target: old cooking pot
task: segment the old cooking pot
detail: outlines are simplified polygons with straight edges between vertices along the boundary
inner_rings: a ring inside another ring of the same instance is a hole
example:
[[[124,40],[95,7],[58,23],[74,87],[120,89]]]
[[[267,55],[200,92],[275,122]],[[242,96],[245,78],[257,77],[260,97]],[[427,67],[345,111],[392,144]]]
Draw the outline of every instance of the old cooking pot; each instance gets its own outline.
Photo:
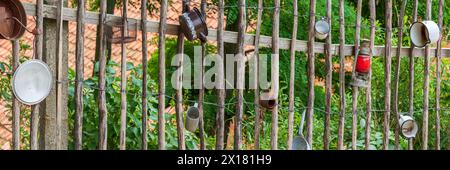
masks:
[[[188,12],[183,13],[179,18],[180,19],[180,23],[181,29],[184,34],[189,41],[192,41],[198,38],[199,39],[203,42],[207,41],[208,29],[205,20],[204,16],[201,13],[197,8],[194,8],[194,9]]]
[[[0,3],[0,39],[4,39],[13,40],[20,38],[24,33],[26,29],[27,22],[26,15],[24,8],[22,4],[19,0],[1,0]]]
[[[417,47],[421,48],[433,43],[435,43],[439,40],[440,36],[440,30],[438,25],[433,21],[423,21],[421,22],[416,22],[412,24],[410,30],[411,38],[411,42]]]

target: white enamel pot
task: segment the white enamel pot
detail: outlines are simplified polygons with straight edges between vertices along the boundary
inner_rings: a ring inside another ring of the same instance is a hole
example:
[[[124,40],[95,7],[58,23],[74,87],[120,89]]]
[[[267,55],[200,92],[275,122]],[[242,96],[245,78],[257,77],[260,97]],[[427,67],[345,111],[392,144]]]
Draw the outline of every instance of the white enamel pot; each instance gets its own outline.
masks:
[[[414,138],[416,135],[418,131],[418,126],[414,119],[411,116],[407,115],[400,115],[399,122],[400,127],[402,134],[405,138]]]
[[[315,23],[315,37],[320,40],[323,40],[327,38],[329,34],[330,30],[330,25],[325,19],[321,19]]]
[[[421,22],[416,22],[411,25],[410,30],[411,42],[417,47],[422,48],[430,44],[436,43],[440,38],[440,30],[438,25],[433,21],[423,21]]]

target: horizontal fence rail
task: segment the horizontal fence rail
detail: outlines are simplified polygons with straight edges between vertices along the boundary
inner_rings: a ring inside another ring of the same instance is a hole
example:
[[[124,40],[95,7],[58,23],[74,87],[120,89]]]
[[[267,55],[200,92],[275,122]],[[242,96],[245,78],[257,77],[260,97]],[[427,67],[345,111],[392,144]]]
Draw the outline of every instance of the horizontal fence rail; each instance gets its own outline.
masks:
[[[44,5],[43,10],[43,17],[45,18],[56,19],[57,7],[49,5]],[[63,20],[76,22],[77,18],[77,10],[72,8],[64,8]],[[86,12],[85,20],[86,24],[99,24],[99,12]],[[230,31],[224,31],[223,41],[227,43],[237,43],[238,33]],[[176,36],[179,34],[179,25],[167,23],[166,34]],[[155,21],[146,21],[147,31],[153,33],[158,33],[159,26],[159,22]],[[27,15],[36,16],[36,5],[31,3],[23,3]],[[260,40],[260,47],[271,47],[272,43],[272,38],[269,36],[265,36],[261,35]],[[289,50],[292,40],[288,38],[280,38],[279,43],[280,49]],[[307,51],[307,41],[301,40],[297,40],[295,49],[296,51],[305,52]],[[119,25],[123,17],[110,14],[107,14],[106,19],[110,23]],[[325,53],[325,43],[315,42],[314,45],[314,53],[323,54]],[[375,46],[373,50],[373,56],[384,56],[385,46]],[[251,34],[245,34],[245,38],[244,45],[254,45],[255,39],[255,35]],[[349,56],[354,55],[354,45],[344,45],[344,55]],[[211,41],[217,41],[217,30],[213,29],[209,29],[209,33],[207,39]],[[338,56],[340,54],[339,49],[339,44],[332,44],[330,53],[334,56]],[[132,18],[128,18],[129,23],[137,23],[137,28],[130,27],[129,30],[137,29],[141,28],[141,19]],[[415,49],[412,56],[419,57],[424,57],[425,53],[425,49]],[[441,52],[441,57],[450,58],[450,48],[443,48]],[[409,47],[403,47],[401,50],[401,56],[407,56],[411,52]],[[430,56],[436,56],[437,48],[430,48]],[[392,49],[391,56],[397,56],[397,51]],[[391,47],[394,49],[398,47]]]

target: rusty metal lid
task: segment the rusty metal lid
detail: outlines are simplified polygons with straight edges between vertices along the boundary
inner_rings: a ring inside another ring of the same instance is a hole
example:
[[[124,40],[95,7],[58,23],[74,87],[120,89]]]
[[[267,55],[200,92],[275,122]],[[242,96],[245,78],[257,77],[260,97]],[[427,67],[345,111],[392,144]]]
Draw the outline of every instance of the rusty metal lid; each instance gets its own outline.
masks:
[[[4,0],[0,1],[0,37],[1,39],[5,39],[14,40],[20,38],[24,33],[26,29],[26,28],[22,27],[27,25],[27,22],[25,10],[22,4],[19,0]]]

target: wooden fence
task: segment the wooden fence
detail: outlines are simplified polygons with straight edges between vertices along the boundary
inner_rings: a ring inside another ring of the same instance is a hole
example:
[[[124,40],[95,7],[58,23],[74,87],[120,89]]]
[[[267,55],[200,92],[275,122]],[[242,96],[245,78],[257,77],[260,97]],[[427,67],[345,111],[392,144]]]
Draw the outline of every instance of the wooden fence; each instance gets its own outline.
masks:
[[[105,90],[106,46],[105,21],[117,24],[130,22],[137,23],[137,28],[123,26],[122,35],[129,30],[140,29],[136,31],[159,33],[159,63],[158,122],[158,149],[165,150],[165,121],[164,117],[165,95],[165,35],[178,35],[177,53],[183,54],[184,37],[177,25],[167,23],[168,0],[161,0],[160,21],[147,21],[147,5],[141,5],[141,19],[129,18],[106,14],[106,0],[100,0],[100,12],[88,12],[85,8],[85,0],[77,0],[78,9],[64,8],[64,0],[47,0],[48,4],[44,4],[44,0],[37,0],[35,4],[23,3],[27,14],[36,17],[36,25],[42,34],[36,36],[35,57],[48,63],[56,79],[56,84],[49,97],[40,104],[32,107],[30,145],[31,149],[67,149],[67,102],[67,25],[66,21],[77,22],[76,65],[76,79],[75,90],[76,108],[74,128],[74,137],[75,149],[82,150],[83,88],[84,24],[98,24],[100,42],[99,47],[99,85],[98,90],[99,126],[98,149],[107,150],[107,112]],[[279,49],[290,50],[290,67],[288,133],[287,148],[292,146],[294,126],[294,69],[296,52],[306,52],[308,57],[308,84],[308,100],[306,110],[306,137],[308,142],[312,144],[314,106],[315,54],[325,54],[326,74],[326,90],[323,144],[325,150],[330,148],[329,141],[330,131],[332,76],[332,57],[339,56],[339,83],[340,105],[337,149],[344,149],[344,115],[346,111],[344,60],[346,56],[353,56],[358,53],[360,39],[361,25],[362,0],[358,0],[357,5],[356,32],[354,37],[356,45],[345,45],[344,0],[339,0],[339,44],[332,44],[330,34],[324,43],[315,42],[314,29],[316,14],[316,0],[310,0],[308,36],[308,41],[279,37],[280,21],[280,0],[274,0],[273,13],[273,28],[272,37],[261,35],[262,13],[264,9],[263,0],[259,0],[255,35],[245,33],[247,20],[245,0],[239,0],[238,7],[239,32],[223,31],[225,0],[218,0],[218,30],[209,29],[208,41],[217,41],[218,54],[224,59],[224,43],[238,43],[238,54],[244,55],[244,45],[256,46],[254,54],[259,55],[259,47],[271,47],[274,55],[272,59],[273,65],[279,62]],[[400,61],[394,67],[394,81],[391,80],[392,64],[391,59],[395,56],[397,60],[402,56],[409,56],[409,69],[414,70],[414,58],[423,56],[425,59],[422,133],[422,149],[428,149],[429,90],[430,78],[430,57],[436,57],[436,130],[436,149],[440,149],[440,108],[441,58],[450,58],[450,49],[442,49],[439,42],[436,49],[428,47],[421,49],[413,47],[392,47],[392,0],[386,0],[385,6],[386,22],[386,41],[384,46],[374,46],[376,11],[375,0],[369,0],[371,56],[385,57],[385,98],[383,132],[383,149],[388,149],[391,117],[399,118],[398,97]],[[358,90],[366,90],[366,109],[365,149],[369,149],[372,106],[371,85],[369,80],[368,88],[360,89],[355,86],[352,90],[352,149],[356,149],[358,94]],[[122,42],[121,75],[120,149],[126,149],[126,75],[126,62],[125,47]],[[176,123],[178,135],[178,148],[182,150],[186,149],[183,116],[181,81],[182,73],[178,73],[179,80],[176,91]],[[218,111],[216,121],[216,150],[224,149],[224,128],[225,89],[218,89]],[[243,90],[237,90],[237,107],[235,119],[234,149],[242,149]],[[147,96],[147,72],[143,71],[142,108],[142,149],[147,150],[147,124],[148,104],[145,100]],[[20,109],[18,101],[13,98],[13,149],[19,149],[20,127],[19,117]],[[255,88],[255,149],[260,149],[261,111],[259,104],[259,89]],[[278,150],[278,107],[276,103],[272,110],[271,149]],[[204,134],[203,107],[204,88],[202,86],[199,94],[200,126],[200,149],[206,149]],[[414,112],[413,101],[414,83],[414,72],[411,70],[409,78],[409,114]],[[142,33],[142,56],[143,68],[147,68],[147,35]],[[297,37],[298,25],[298,1],[294,0],[294,20],[292,37]],[[14,70],[19,64],[19,42],[13,41],[13,64]],[[238,86],[243,85],[245,69],[245,65],[241,64],[237,68]],[[219,86],[224,88],[224,64],[219,62]],[[444,0],[439,0],[439,15],[438,24],[442,29]],[[327,0],[326,20],[331,23],[332,5],[331,0]],[[431,20],[431,0],[427,0],[425,20]],[[395,149],[399,149],[399,125],[395,127]],[[272,85],[278,89],[278,70],[272,70],[274,77]],[[418,0],[411,0],[414,2],[413,21],[417,21]],[[189,0],[180,0],[183,4],[183,12],[189,11]],[[206,14],[206,0],[201,0],[201,13]],[[403,0],[400,17],[404,16],[407,0]],[[403,30],[399,29],[397,42],[402,42]],[[202,58],[206,53],[206,43],[202,43]],[[127,16],[127,5],[123,5],[123,16]],[[403,19],[398,24],[400,28],[404,26]],[[409,140],[409,149],[412,149],[412,140]],[[147,4],[147,0],[142,0],[140,4]],[[204,67],[202,67],[201,76],[204,72]],[[394,86],[391,93],[391,82]],[[127,4],[127,0],[122,1]]]

